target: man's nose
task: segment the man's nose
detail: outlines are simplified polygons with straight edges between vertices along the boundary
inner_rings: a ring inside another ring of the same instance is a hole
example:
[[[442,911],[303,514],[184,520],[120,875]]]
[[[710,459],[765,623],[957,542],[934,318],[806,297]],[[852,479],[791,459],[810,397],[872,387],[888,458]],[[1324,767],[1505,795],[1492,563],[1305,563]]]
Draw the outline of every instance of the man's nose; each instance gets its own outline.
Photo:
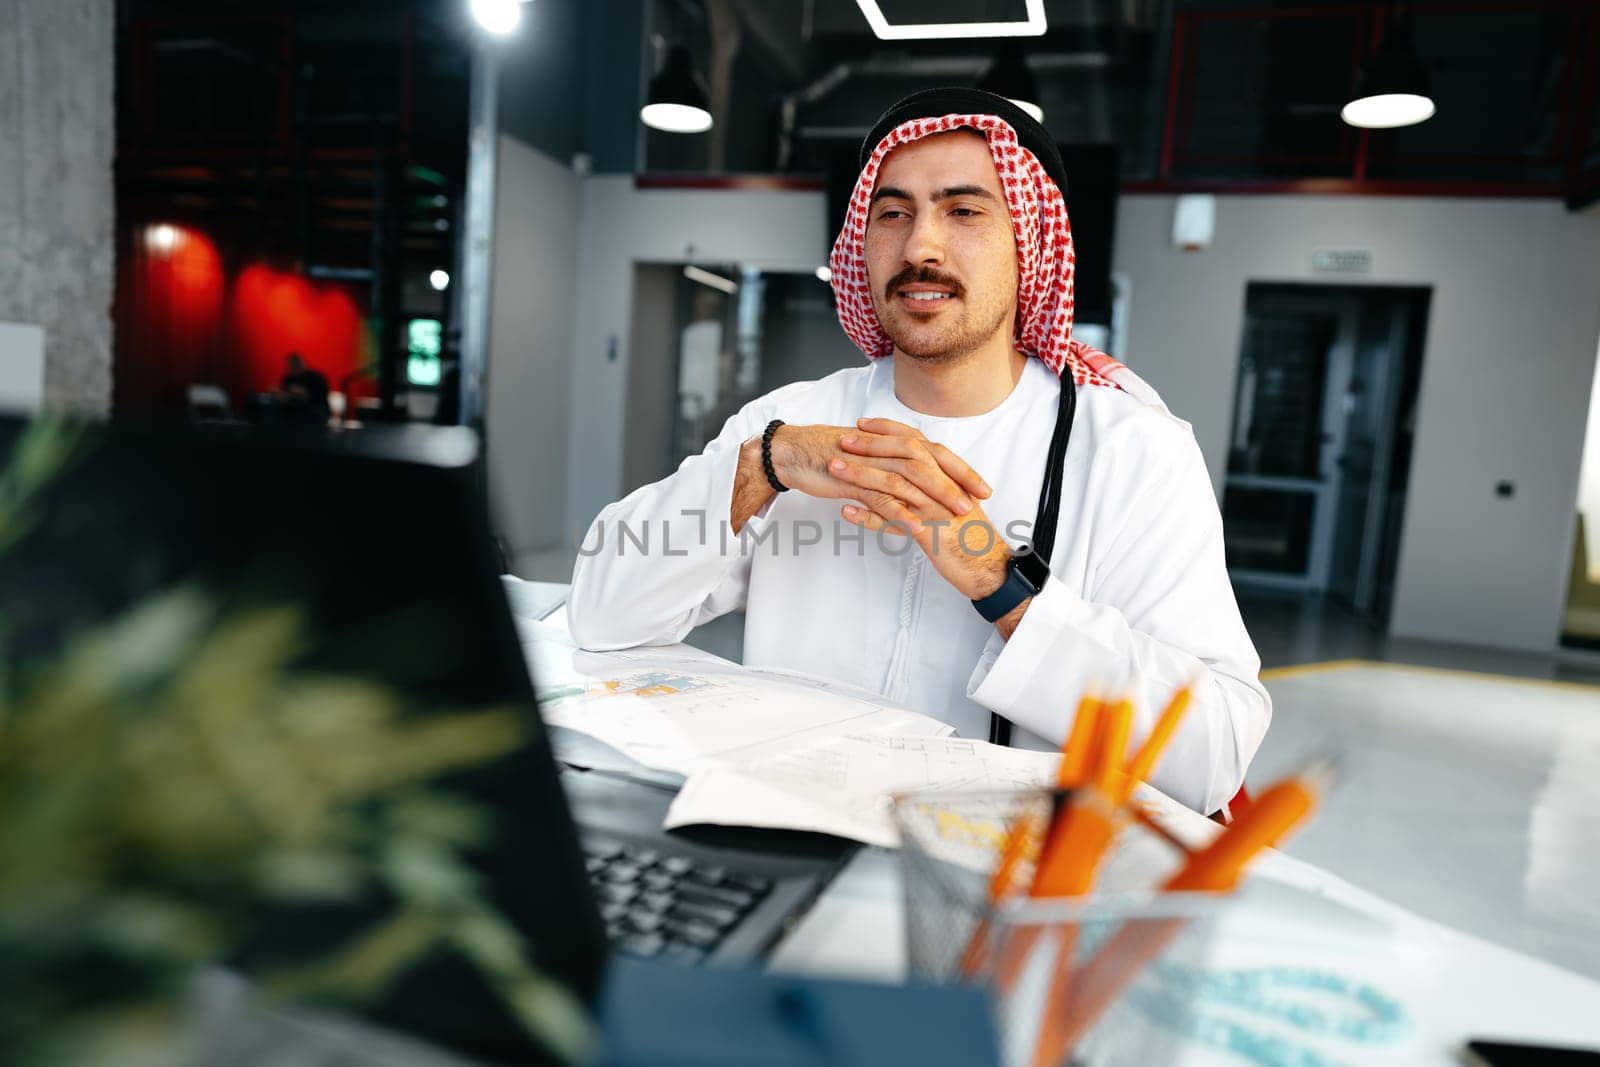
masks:
[[[944,256],[944,236],[935,216],[926,212],[920,214],[914,222],[904,250],[904,257],[908,263],[917,266],[943,263]]]

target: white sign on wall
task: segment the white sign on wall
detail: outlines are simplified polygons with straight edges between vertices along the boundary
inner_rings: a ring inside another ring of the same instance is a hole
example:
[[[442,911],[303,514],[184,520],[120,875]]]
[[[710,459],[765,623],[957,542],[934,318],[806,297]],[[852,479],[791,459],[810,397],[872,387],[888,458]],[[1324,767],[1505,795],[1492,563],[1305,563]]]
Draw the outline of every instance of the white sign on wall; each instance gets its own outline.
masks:
[[[1370,251],[1358,249],[1318,249],[1313,252],[1313,270],[1319,272],[1346,273],[1369,273],[1372,265],[1372,255]]]

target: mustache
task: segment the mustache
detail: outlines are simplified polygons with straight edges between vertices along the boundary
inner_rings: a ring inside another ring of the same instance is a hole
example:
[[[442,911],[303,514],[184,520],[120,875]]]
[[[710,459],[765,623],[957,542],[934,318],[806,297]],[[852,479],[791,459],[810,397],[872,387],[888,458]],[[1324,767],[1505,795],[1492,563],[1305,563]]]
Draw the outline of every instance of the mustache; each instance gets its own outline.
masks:
[[[931,268],[910,266],[899,272],[890,279],[885,288],[885,299],[891,299],[898,290],[912,283],[918,282],[943,286],[951,290],[953,296],[960,297],[964,295],[964,288],[956,279],[940,273]]]

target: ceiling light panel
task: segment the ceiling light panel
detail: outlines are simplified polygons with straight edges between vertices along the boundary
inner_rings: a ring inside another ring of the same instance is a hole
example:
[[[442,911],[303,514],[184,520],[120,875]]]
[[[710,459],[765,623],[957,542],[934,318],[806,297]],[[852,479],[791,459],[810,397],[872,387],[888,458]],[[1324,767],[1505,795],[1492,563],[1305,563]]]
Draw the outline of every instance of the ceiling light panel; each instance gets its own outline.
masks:
[[[876,37],[885,40],[916,40],[1044,35],[1047,26],[1043,0],[1025,0],[1026,19],[997,22],[932,23],[916,24],[890,24],[884,14],[877,0],[857,0],[857,4]]]

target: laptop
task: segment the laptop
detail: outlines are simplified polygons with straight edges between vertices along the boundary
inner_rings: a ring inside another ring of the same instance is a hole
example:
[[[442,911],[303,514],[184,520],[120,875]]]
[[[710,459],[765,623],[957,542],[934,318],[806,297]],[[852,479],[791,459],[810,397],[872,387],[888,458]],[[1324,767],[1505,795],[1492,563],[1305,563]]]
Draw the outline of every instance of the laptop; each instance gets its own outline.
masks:
[[[380,427],[338,435],[316,430],[208,430],[0,419],[0,656],[13,722],[60,708],[46,699],[75,677],[104,688],[118,793],[99,816],[110,899],[131,879],[138,893],[175,892],[229,932],[225,962],[246,976],[473,1057],[521,1063],[555,1061],[551,1034],[530,1035],[553,1009],[528,1010],[530,990],[561,988],[578,1004],[593,1003],[610,952],[691,963],[748,964],[764,955],[855,848],[825,835],[709,828],[662,832],[671,784],[582,761],[562,770],[553,757],[501,582],[483,496],[477,437],[464,428]],[[158,975],[160,965],[129,959],[129,983]],[[28,1018],[26,1002],[2,1018]]]

